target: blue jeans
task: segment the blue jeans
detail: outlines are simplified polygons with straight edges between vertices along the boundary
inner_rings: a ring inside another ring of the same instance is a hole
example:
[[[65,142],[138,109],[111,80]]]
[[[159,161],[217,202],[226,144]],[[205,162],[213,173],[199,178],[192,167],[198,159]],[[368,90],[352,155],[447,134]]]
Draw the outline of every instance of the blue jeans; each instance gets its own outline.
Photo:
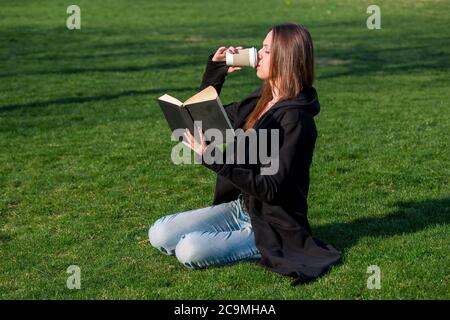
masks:
[[[151,245],[167,255],[176,255],[177,259],[185,266],[189,268],[201,268],[214,265],[224,265],[243,260],[259,259],[261,257],[255,243],[253,231],[248,213],[243,209],[240,196],[237,200],[204,208],[192,210],[162,217],[149,228],[149,240]]]

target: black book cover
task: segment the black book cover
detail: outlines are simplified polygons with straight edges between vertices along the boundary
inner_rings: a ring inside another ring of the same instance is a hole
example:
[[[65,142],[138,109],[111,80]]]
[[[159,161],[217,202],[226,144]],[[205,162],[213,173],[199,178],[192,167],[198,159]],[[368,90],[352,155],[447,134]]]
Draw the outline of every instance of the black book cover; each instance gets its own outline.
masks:
[[[171,96],[166,94],[158,98],[157,100],[171,130],[182,129],[188,128],[193,134],[194,130],[194,121],[201,121],[201,125],[203,132],[209,129],[218,129],[222,134],[223,140],[225,143],[226,134],[226,130],[229,129],[233,130],[232,126],[219,97],[213,86],[209,86],[187,100],[183,103],[177,99]]]

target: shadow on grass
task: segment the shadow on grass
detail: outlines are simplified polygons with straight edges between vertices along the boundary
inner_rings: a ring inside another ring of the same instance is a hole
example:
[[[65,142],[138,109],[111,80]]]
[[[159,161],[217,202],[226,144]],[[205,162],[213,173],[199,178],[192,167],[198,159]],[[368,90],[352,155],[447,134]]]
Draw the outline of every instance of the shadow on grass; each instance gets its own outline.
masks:
[[[56,75],[71,75],[89,73],[120,73],[143,72],[149,72],[157,70],[166,70],[175,69],[186,66],[191,66],[193,67],[198,65],[198,61],[179,61],[172,63],[158,63],[147,65],[136,66],[110,67],[91,67],[71,68],[56,70],[46,70],[26,72],[16,73],[1,73],[0,78],[7,77],[35,76]]]
[[[365,76],[373,74],[380,73],[385,76],[407,74],[420,71],[428,71],[435,72],[448,70],[450,65],[443,48],[436,43],[430,40],[429,44],[425,46],[399,46],[392,48],[372,48],[359,45],[337,50],[328,49],[322,50],[322,55],[318,60],[318,68],[324,69],[317,78],[321,80],[327,79],[331,79],[343,76]],[[326,69],[325,66],[334,64],[340,67],[339,69],[333,68]],[[327,59],[331,62],[327,64]],[[320,64],[321,61],[325,63]]]
[[[168,57],[186,54],[206,57],[221,45],[230,45],[234,42],[248,46],[252,45],[259,47],[270,25],[263,23],[241,23],[239,28],[224,29],[221,25],[189,22],[190,30],[187,34],[186,27],[174,25],[159,31],[153,39],[136,37],[136,35],[145,34],[145,29],[133,28],[111,30],[98,28],[79,34],[60,33],[58,29],[43,29],[27,28],[4,30],[0,33],[7,45],[4,53],[6,57],[13,56],[24,58],[25,63],[41,62],[40,67],[50,67],[70,61],[75,65],[79,62],[80,68],[75,67],[56,70],[41,70],[4,72],[0,73],[0,77],[9,77],[56,74],[68,75],[89,72],[132,72],[162,68],[175,68],[181,66],[198,65],[198,59],[177,63],[158,63],[142,66],[127,66],[98,68],[94,65],[106,58],[125,59],[140,56],[144,59],[152,59],[156,56]],[[448,49],[444,44],[447,40],[432,36],[425,28],[421,34],[412,36],[408,30],[401,34],[380,33],[370,37],[359,19],[335,22],[323,22],[315,21],[312,25],[308,25],[317,41],[325,44],[317,49],[317,58],[339,60],[348,62],[342,69],[324,73],[318,78],[325,79],[346,75],[364,75],[382,70],[391,73],[407,72],[416,69],[442,70],[450,67],[447,57]],[[348,44],[344,46],[334,46],[339,33]],[[55,38],[50,44],[46,41],[50,35]],[[160,39],[166,35],[168,39]],[[85,41],[94,39],[97,41]],[[420,40],[421,37],[427,41]],[[350,35],[347,39],[345,35]]]
[[[394,204],[395,210],[386,216],[382,217],[370,217],[358,219],[349,223],[336,223],[313,227],[313,232],[317,237],[326,239],[339,250],[345,251],[355,245],[361,238],[368,237],[391,237],[396,235],[411,234],[436,225],[450,224],[450,197],[445,198],[426,200],[418,202],[398,202]]]
[[[22,104],[14,104],[10,105],[0,106],[0,113],[5,112],[9,112],[18,109],[26,108],[27,109],[31,108],[46,107],[52,105],[57,105],[61,106],[69,104],[84,103],[98,101],[106,101],[128,96],[132,96],[154,94],[162,94],[166,92],[180,92],[192,90],[194,88],[188,87],[183,88],[164,88],[144,90],[132,90],[124,91],[119,93],[107,95],[79,97],[68,97],[66,98],[43,101],[38,101]]]
[[[216,47],[230,41],[238,42],[244,38],[247,45],[255,39],[253,45],[258,46],[269,26],[264,23],[242,25],[236,32],[232,29],[225,32],[221,26],[198,24],[191,24],[192,30],[189,34],[196,34],[198,39],[190,40],[183,27],[175,26],[164,30],[168,36],[181,35],[175,39],[139,39],[134,36],[143,30],[136,29],[118,30],[104,30],[100,29],[84,34],[74,35],[53,30],[42,30],[26,29],[19,32],[15,29],[0,32],[8,44],[4,56],[14,56],[18,58],[0,74],[0,78],[4,79],[28,76],[39,76],[38,81],[44,81],[47,75],[61,75],[61,77],[93,73],[102,73],[106,77],[111,77],[110,73],[122,73],[147,72],[205,65],[208,54],[214,51],[215,47],[206,43],[217,43]],[[389,34],[379,34],[376,44],[363,32],[355,34],[348,40],[349,44],[343,47],[328,45],[327,34],[333,39],[337,33],[342,34],[351,29],[360,28],[360,22],[352,21],[342,21],[338,23],[316,23],[311,26],[315,33],[322,36],[319,40],[326,44],[318,50],[317,63],[320,71],[317,78],[321,80],[332,79],[343,76],[365,76],[381,72],[385,76],[396,74],[408,74],[414,71],[427,71],[434,72],[449,69],[447,55],[448,49],[440,43],[441,39],[434,37],[428,37],[426,43],[418,41],[405,32],[404,44],[399,43]],[[192,90],[188,88],[184,89],[133,90],[100,96],[67,97],[51,100],[44,99],[22,104],[12,104],[0,106],[0,113],[21,109],[109,100],[132,95],[158,94],[171,91]],[[154,58],[177,56],[186,51],[205,58],[200,59],[192,57],[185,61],[154,61]],[[105,63],[104,58],[118,58],[112,66],[98,66]],[[129,58],[143,57],[138,65],[132,64]],[[38,41],[47,39],[49,33],[55,35],[54,42]],[[28,65],[28,71],[17,68],[19,64]],[[113,35],[119,39],[106,37],[101,38],[105,35]],[[85,38],[99,40],[85,42]],[[73,62],[68,68],[67,61]],[[423,36],[428,35],[425,30]]]
[[[107,101],[123,97],[155,94],[162,95],[166,93],[171,94],[175,92],[189,92],[193,93],[198,91],[199,83],[198,86],[178,88],[164,88],[144,90],[129,90],[121,92],[115,94],[94,96],[86,96],[70,97],[58,99],[38,101],[21,104],[15,104],[0,106],[0,113],[11,112],[20,109],[26,109],[43,107],[47,107],[51,105],[55,105],[62,106],[70,104],[78,104],[99,101]],[[228,88],[238,88],[243,86],[237,85],[227,85]]]

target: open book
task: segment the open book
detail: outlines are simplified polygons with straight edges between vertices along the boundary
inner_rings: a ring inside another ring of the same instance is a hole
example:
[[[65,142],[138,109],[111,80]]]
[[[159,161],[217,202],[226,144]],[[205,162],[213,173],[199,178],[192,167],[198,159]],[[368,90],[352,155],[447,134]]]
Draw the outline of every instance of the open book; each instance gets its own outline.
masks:
[[[188,128],[193,134],[194,130],[194,121],[201,121],[203,131],[213,128],[220,130],[224,138],[226,137],[226,130],[229,129],[233,130],[232,126],[218,95],[217,92],[213,86],[208,86],[208,87],[199,92],[185,101],[184,103],[173,97],[167,94],[160,96],[157,100],[171,130],[182,129]]]

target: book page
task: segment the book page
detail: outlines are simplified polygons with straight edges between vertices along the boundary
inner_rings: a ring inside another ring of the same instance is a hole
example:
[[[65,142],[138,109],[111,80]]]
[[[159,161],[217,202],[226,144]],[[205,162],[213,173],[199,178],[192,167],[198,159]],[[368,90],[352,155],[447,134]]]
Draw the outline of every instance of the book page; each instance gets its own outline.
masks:
[[[218,97],[217,92],[213,86],[208,86],[208,87],[204,89],[187,100],[185,101],[183,105],[187,105],[205,101],[215,100]]]
[[[159,97],[158,99],[176,105],[180,107],[184,104],[183,103],[177,99],[167,94],[163,94],[165,95]]]

